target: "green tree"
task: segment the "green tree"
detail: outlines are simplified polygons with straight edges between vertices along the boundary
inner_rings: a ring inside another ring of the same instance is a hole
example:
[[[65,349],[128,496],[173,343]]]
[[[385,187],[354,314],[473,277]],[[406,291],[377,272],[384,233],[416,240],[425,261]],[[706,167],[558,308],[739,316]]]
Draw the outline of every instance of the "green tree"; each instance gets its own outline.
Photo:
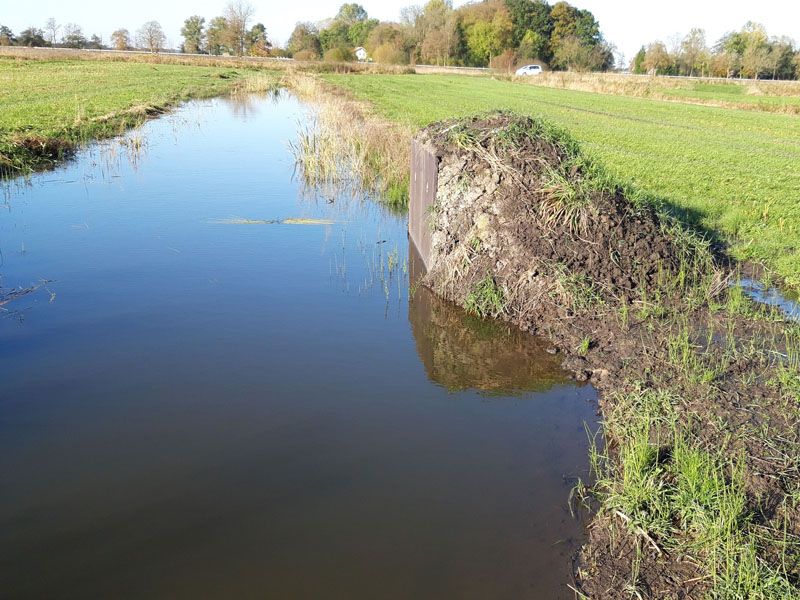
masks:
[[[509,11],[513,25],[512,40],[514,45],[518,47],[522,44],[525,37],[533,35],[538,39],[549,41],[554,26],[550,15],[552,8],[545,0],[504,0]],[[546,56],[540,56],[543,60]]]
[[[306,58],[313,57],[318,58],[322,56],[322,47],[320,43],[319,31],[312,23],[297,23],[287,43],[287,50],[292,55],[304,53]]]
[[[478,4],[469,4],[459,9],[466,51],[465,62],[481,66],[488,65],[492,58],[513,47],[513,23],[505,3],[501,0],[491,0]]]
[[[368,13],[361,5],[354,3],[346,3],[341,6],[335,18],[335,20],[345,24],[349,27],[359,22],[366,21],[368,18]]]
[[[269,54],[272,46],[268,39],[266,28],[263,23],[256,23],[248,32],[247,40],[248,54],[256,56],[265,56]]]
[[[646,50],[644,46],[642,46],[635,56],[632,65],[632,72],[635,74],[643,74],[647,72],[644,65],[645,61],[646,54]]]
[[[205,33],[204,27],[205,25],[205,20],[202,16],[194,15],[186,19],[181,30],[181,34],[184,39],[183,48],[183,52],[191,54],[196,54],[204,51]]]
[[[89,39],[86,44],[86,48],[91,49],[100,50],[105,48],[101,37],[95,34],[93,34]]]
[[[10,46],[17,42],[12,30],[8,27],[4,25],[0,25],[0,46]]]
[[[21,32],[20,33],[17,39],[17,44],[22,46],[35,47],[43,47],[48,45],[48,43],[44,36],[44,31],[33,27],[29,27]]]
[[[228,23],[225,17],[220,16],[210,20],[206,33],[206,44],[209,54],[216,55],[220,55],[232,52],[227,45],[228,41],[227,37]]]

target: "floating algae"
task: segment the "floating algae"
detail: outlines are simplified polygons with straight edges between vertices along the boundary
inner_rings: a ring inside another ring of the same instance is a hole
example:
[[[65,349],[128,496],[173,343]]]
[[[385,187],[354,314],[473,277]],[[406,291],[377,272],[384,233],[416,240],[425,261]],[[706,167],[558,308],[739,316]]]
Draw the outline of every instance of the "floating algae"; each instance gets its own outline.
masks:
[[[209,223],[216,224],[241,225],[270,225],[275,224],[298,225],[334,225],[335,221],[325,219],[303,218],[296,218],[268,220],[259,220],[236,218],[230,219],[213,220]]]

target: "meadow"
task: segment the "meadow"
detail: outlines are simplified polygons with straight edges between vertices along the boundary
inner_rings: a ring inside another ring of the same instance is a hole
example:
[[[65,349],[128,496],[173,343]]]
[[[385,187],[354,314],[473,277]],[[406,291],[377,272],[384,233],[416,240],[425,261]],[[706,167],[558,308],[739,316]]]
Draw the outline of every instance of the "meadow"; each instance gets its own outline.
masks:
[[[793,286],[800,286],[800,207],[797,201],[800,188],[800,120],[796,116],[552,88],[512,81],[447,75],[380,75],[360,76],[326,75],[326,80],[373,106],[379,116],[417,128],[438,120],[499,109],[542,116],[569,130],[591,156],[601,162],[618,178],[630,182],[673,208],[686,220],[729,245],[735,257],[764,263]]]
[[[91,139],[115,135],[185,100],[220,95],[240,88],[257,89],[276,81],[268,72],[221,67],[78,60],[18,60],[0,55],[0,170],[24,172],[32,168],[46,166],[69,152],[77,145]]]

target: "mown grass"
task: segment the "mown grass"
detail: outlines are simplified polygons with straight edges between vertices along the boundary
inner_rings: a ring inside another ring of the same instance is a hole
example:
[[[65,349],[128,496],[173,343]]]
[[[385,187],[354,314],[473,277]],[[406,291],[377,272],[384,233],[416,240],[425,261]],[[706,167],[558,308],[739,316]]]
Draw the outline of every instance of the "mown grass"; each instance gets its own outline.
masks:
[[[214,96],[230,92],[245,82],[278,80],[268,72],[215,67],[72,60],[18,60],[0,57],[0,170],[12,173],[48,166],[78,145],[91,139],[112,136],[140,123],[148,117],[187,99]]]
[[[795,116],[674,103],[638,98],[548,88],[499,80],[440,75],[381,75],[359,76],[326,75],[328,81],[355,94],[356,98],[372,103],[383,117],[417,127],[442,119],[499,109],[543,116],[568,129],[591,156],[601,161],[616,178],[628,181],[662,199],[685,219],[728,241],[735,257],[763,262],[794,286],[800,286],[800,168],[800,120]]]

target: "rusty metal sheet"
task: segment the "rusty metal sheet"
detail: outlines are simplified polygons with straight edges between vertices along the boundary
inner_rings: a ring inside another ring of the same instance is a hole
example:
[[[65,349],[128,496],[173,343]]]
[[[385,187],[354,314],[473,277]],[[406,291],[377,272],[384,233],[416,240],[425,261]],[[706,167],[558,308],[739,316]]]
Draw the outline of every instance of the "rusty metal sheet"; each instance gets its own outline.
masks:
[[[426,269],[430,269],[431,243],[431,228],[430,224],[431,208],[435,201],[438,187],[438,158],[428,147],[414,139],[411,150],[411,166],[409,208],[409,236],[411,241],[415,246]]]

